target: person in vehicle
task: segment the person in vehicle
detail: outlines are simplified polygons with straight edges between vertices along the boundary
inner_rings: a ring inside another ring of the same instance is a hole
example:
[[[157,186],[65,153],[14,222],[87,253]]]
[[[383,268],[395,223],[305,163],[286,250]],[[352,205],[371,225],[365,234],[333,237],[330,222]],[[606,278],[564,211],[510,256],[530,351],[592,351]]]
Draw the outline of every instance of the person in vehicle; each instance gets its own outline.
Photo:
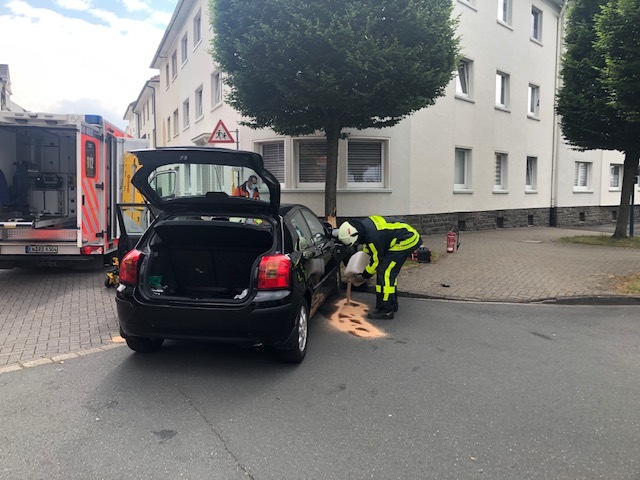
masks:
[[[256,175],[251,175],[246,182],[237,186],[233,191],[232,196],[252,198],[253,199],[260,199],[257,182],[258,182]]]
[[[398,310],[397,289],[397,277],[408,256],[422,245],[422,240],[419,234],[410,224],[399,222],[396,218],[377,216],[371,216],[360,220],[353,220],[342,223],[338,231],[338,239],[347,246],[358,244],[363,245],[363,250],[371,256],[371,260],[361,275],[363,279],[369,279],[376,273],[376,310],[367,314],[369,319],[394,319],[394,312]]]

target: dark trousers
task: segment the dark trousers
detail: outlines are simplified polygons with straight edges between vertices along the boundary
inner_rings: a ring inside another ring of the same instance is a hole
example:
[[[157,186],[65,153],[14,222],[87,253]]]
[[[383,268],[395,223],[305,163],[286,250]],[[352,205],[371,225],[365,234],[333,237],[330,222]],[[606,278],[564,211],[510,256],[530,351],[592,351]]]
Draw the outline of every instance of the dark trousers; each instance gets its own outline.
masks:
[[[388,311],[392,311],[397,310],[397,296],[396,292],[397,282],[397,277],[403,265],[409,256],[415,249],[410,251],[398,252],[390,252],[380,260],[376,274],[376,309]]]

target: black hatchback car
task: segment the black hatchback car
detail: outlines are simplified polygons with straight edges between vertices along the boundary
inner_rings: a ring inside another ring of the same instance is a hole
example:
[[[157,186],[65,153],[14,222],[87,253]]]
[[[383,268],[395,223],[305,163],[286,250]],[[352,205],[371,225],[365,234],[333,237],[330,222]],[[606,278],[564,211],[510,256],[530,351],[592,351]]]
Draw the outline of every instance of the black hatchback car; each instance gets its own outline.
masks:
[[[121,334],[130,348],[138,352],[150,352],[158,349],[165,339],[205,340],[274,347],[282,361],[300,363],[307,352],[308,321],[327,297],[341,288],[340,263],[347,254],[346,248],[331,235],[331,228],[303,205],[280,205],[280,183],[264,166],[262,157],[257,153],[216,148],[189,148],[185,147],[134,151],[139,167],[131,180],[145,198],[154,217],[148,228],[144,225],[146,214],[140,205],[120,204],[118,212],[121,234],[119,249],[122,253],[116,299]],[[250,179],[258,181],[253,186],[258,191],[247,196],[233,196],[243,193],[236,188]]]

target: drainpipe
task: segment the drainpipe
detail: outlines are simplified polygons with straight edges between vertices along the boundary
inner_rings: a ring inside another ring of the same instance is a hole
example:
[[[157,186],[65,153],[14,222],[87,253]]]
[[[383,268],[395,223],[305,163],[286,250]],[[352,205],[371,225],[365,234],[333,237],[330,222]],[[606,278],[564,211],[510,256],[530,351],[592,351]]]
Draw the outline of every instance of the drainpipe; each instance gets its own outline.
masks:
[[[156,137],[157,128],[155,127],[157,126],[156,121],[157,114],[156,105],[155,98],[156,100],[156,89],[151,84],[147,86],[153,90],[152,98],[153,112],[154,110],[153,117],[153,149],[157,148]]]
[[[554,100],[553,130],[552,145],[551,172],[550,212],[549,225],[553,227],[557,227],[558,177],[558,161],[560,137],[560,130],[558,116],[555,111],[555,97]],[[558,91],[560,63],[561,65],[564,29],[564,18],[569,0],[564,0],[558,19],[557,29],[556,48],[555,76],[554,83],[554,97]]]

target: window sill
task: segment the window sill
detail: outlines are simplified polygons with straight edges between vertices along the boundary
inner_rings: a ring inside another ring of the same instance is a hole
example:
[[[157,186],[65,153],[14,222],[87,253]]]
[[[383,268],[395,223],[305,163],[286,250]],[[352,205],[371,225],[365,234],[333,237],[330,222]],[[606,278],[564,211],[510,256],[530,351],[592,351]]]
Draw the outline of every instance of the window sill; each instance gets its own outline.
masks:
[[[469,1],[463,0],[458,0],[458,4],[459,3],[467,7],[476,12],[477,12],[477,8],[474,4]]]
[[[181,69],[187,64],[188,60],[188,58],[184,60],[181,65]]]
[[[538,194],[538,190],[536,189],[526,189],[525,192],[525,194]]]
[[[611,192],[621,192],[621,188],[619,187],[615,187],[611,188],[611,186],[608,191]]]
[[[594,193],[593,190],[589,189],[575,189],[574,187],[573,192],[574,193],[585,193],[592,194]]]
[[[455,97],[456,99],[471,103],[475,103],[475,100],[472,98],[463,94],[456,94]]]
[[[454,188],[453,193],[456,194],[473,194],[473,190],[471,189],[458,188]]]
[[[192,51],[195,51],[202,42],[202,39],[199,39],[193,48]]]
[[[514,31],[514,28],[509,24],[499,19],[496,19],[497,23],[502,26],[512,31]]]
[[[216,104],[211,107],[210,111],[214,111],[215,110],[224,104],[221,102],[217,104]]]
[[[494,189],[492,193],[495,194],[508,194],[509,192],[508,190],[502,189]]]
[[[501,111],[507,113],[511,113],[511,111],[508,107],[497,105],[494,106],[495,110]]]
[[[201,115],[195,119],[195,123],[197,123],[203,120],[204,119],[204,115]]]
[[[534,37],[530,37],[530,41],[540,46],[543,46],[543,44],[540,39]]]
[[[537,121],[540,121],[540,117],[536,115],[529,113],[528,112],[527,117],[529,119]]]
[[[190,125],[188,125],[184,127],[183,128],[182,130],[183,132],[188,130],[190,127]]]

